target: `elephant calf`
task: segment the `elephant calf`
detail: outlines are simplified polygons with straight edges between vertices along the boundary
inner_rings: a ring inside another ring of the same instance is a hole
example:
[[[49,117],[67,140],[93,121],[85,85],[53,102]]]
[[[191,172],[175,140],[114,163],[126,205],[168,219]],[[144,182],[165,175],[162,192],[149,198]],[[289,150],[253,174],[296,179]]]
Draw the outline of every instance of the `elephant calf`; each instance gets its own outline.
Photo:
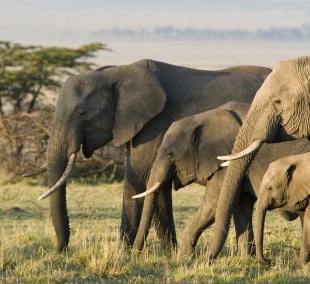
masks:
[[[226,169],[217,158],[218,155],[231,153],[234,141],[250,105],[244,103],[230,102],[216,109],[208,111],[181,119],[171,125],[164,137],[151,170],[146,193],[141,194],[135,197],[144,196],[154,191],[164,183],[173,181],[176,190],[195,181],[206,185],[205,195],[197,212],[184,230],[179,245],[179,253],[183,255],[189,255],[193,253],[198,239],[203,231],[215,221],[215,212]],[[270,162],[274,161],[285,155],[305,152],[310,150],[310,145],[307,139],[262,146],[243,180],[241,196],[233,214],[238,245],[241,255],[246,255],[254,252],[253,242],[254,238],[252,226],[252,218],[253,208],[262,178]],[[146,196],[139,230],[134,245],[136,249],[141,249],[148,232],[153,205],[156,201],[153,194]],[[298,214],[294,214],[281,210],[281,214],[288,220],[297,218]]]
[[[269,260],[266,259],[263,254],[263,240],[264,226],[266,211],[281,207],[281,208],[302,213],[303,219],[303,224],[302,243],[300,259],[302,264],[309,262],[310,258],[310,211],[309,206],[310,184],[308,175],[310,170],[310,152],[302,154],[287,156],[280,159],[270,164],[263,178],[258,196],[256,214],[256,222],[255,237],[257,245],[257,254],[258,258],[261,263],[269,263]]]

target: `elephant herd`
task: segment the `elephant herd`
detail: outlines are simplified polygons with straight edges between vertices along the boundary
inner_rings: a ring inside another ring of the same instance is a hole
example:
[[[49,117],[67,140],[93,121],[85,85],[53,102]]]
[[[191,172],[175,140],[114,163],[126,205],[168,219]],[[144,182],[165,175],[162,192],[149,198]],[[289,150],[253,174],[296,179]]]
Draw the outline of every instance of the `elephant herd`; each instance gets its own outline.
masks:
[[[310,144],[308,138],[310,134],[310,57],[305,56],[277,63],[274,69],[254,66],[240,66],[214,71],[197,70],[151,60],[142,60],[128,65],[103,67],[87,73],[69,77],[64,84],[58,98],[47,153],[48,191],[42,195],[41,199],[49,196],[51,215],[57,238],[57,252],[68,250],[70,235],[70,227],[66,201],[66,181],[74,166],[77,153],[81,147],[85,157],[90,157],[94,151],[112,141],[115,146],[126,144],[127,152],[120,234],[121,239],[128,248],[142,250],[153,217],[157,234],[163,246],[176,247],[180,255],[192,255],[200,235],[209,226],[214,223],[213,238],[205,260],[210,264],[219,254],[225,242],[232,216],[234,222],[238,247],[242,255],[256,254],[260,262],[268,263],[263,254],[263,234],[266,211],[278,208],[279,214],[289,221],[300,217],[302,224],[301,264],[310,261],[310,215],[308,207],[310,192],[306,178],[306,172],[310,163]],[[205,186],[205,194],[198,211],[184,229],[181,239],[177,242],[172,203],[172,187],[178,189],[195,181]],[[254,231],[252,224],[252,213],[256,201],[256,222]]]

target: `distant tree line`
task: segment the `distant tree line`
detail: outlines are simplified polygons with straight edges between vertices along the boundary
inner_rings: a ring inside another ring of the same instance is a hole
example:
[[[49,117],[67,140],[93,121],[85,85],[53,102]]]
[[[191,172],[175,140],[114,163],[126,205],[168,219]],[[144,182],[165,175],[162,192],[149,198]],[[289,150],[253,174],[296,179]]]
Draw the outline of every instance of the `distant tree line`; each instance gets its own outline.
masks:
[[[179,28],[172,26],[157,27],[153,30],[141,29],[137,30],[129,29],[104,29],[93,33],[98,36],[109,36],[123,38],[131,38],[150,39],[154,38],[167,39],[190,39],[213,40],[267,40],[271,41],[275,40],[280,41],[310,41],[310,24],[305,24],[299,27],[280,27],[282,28],[275,27],[267,29],[260,29],[252,31],[245,29],[224,30],[216,29]]]

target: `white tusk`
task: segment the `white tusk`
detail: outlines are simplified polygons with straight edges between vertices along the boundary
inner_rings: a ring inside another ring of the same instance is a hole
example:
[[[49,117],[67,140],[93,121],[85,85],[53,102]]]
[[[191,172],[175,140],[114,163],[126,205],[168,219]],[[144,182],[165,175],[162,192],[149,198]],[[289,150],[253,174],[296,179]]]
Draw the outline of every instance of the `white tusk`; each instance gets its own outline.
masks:
[[[229,166],[229,161],[226,161],[220,164],[221,167],[225,167]]]
[[[45,164],[40,167],[40,168],[35,170],[32,172],[30,172],[22,174],[23,177],[32,177],[40,174],[46,171],[47,169],[47,165],[45,162]]]
[[[49,196],[54,192],[65,182],[69,175],[72,171],[76,161],[77,153],[72,153],[69,158],[67,166],[63,174],[53,187],[52,187],[38,198],[38,200],[41,200]]]
[[[261,140],[256,140],[248,147],[242,151],[238,153],[230,155],[224,156],[218,156],[217,159],[222,160],[233,160],[241,158],[259,149],[259,148],[263,143],[263,141]]]
[[[160,187],[161,183],[162,182],[156,182],[150,189],[145,191],[145,192],[132,196],[133,199],[141,198],[146,196],[149,195],[154,192]]]

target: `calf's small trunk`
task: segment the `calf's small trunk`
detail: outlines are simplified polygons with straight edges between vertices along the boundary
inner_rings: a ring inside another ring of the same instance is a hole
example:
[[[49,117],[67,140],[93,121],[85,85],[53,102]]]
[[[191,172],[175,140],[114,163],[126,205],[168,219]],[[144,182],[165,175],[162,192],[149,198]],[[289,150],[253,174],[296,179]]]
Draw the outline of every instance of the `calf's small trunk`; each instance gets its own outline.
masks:
[[[264,230],[265,224],[266,210],[267,212],[266,206],[264,206],[262,199],[258,199],[256,207],[256,217],[255,236],[255,237],[257,257],[260,263],[265,264],[269,264],[271,260],[269,260],[264,257],[263,248]]]

